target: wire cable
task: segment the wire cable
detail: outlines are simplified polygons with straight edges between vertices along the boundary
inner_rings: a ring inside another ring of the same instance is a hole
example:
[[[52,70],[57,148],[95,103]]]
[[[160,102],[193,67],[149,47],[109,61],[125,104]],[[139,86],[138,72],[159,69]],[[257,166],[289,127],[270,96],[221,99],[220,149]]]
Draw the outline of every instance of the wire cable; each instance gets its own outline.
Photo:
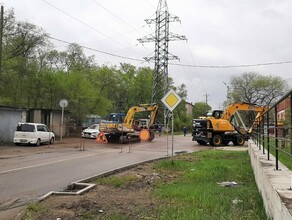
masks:
[[[140,34],[140,35],[144,35],[140,32],[139,32],[137,28],[135,28],[128,23],[127,22],[117,15],[113,13],[113,12],[106,8],[95,0],[92,0],[93,2],[105,10],[119,20],[134,31]]]
[[[242,68],[259,66],[278,65],[287,64],[291,64],[292,62],[292,61],[281,61],[279,62],[259,63],[255,64],[251,64],[231,65],[195,65],[187,64],[173,63],[169,63],[169,65],[186,67],[197,68]],[[124,56],[108,52],[85,46],[77,44],[81,47],[85,49],[108,55],[111,56],[125,59],[134,61],[145,62],[145,60],[141,59]],[[63,43],[68,44],[72,44],[72,42],[70,42],[56,38],[55,37],[47,36],[50,39]],[[148,63],[155,63],[152,61]]]
[[[292,63],[292,61],[281,61],[279,62],[274,62],[264,63],[250,64],[232,65],[198,65],[182,64],[168,63],[171,65],[182,66],[186,67],[201,68],[242,68],[251,67],[262,66],[275,65],[288,64]]]
[[[134,61],[145,62],[145,60],[134,58],[123,56],[115,54],[109,52],[103,51],[96,49],[81,45],[77,44],[81,47],[85,49],[93,51],[104,54],[115,57],[126,59]],[[58,39],[50,36],[46,36],[50,39],[63,43],[68,44],[72,44],[72,43],[67,41]]]
[[[169,63],[169,65],[186,67],[197,68],[242,68],[259,66],[278,65],[287,64],[291,64],[292,62],[292,61],[281,61],[279,62],[274,62],[264,63],[252,64],[232,65],[195,65],[187,64],[173,63]],[[145,60],[124,56],[119,55],[112,53],[104,51],[89,47],[80,45],[78,46],[82,47],[82,48],[97,52],[101,53],[115,57],[141,62],[145,62]],[[68,44],[72,44],[72,43],[67,41],[58,39],[50,36],[46,36],[49,38],[53,40]]]
[[[57,7],[45,0],[41,0],[44,2],[57,10],[71,18],[78,22],[87,27],[107,38],[109,38],[108,36],[98,30],[82,21],[75,17],[71,15],[65,11]]]

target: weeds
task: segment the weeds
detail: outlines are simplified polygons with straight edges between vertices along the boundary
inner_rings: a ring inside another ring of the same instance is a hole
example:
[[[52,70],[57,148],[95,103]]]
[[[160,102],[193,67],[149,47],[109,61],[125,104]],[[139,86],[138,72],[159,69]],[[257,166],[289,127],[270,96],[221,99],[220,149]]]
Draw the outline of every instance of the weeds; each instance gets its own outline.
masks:
[[[23,220],[33,220],[38,218],[35,216],[38,216],[42,214],[43,213],[48,212],[47,208],[46,208],[39,203],[35,202],[36,203],[32,203],[27,206],[24,213],[22,217]]]
[[[125,176],[114,176],[106,178],[107,177],[103,178],[97,180],[97,183],[104,185],[109,185],[117,187],[121,187],[125,185],[125,184],[135,180],[139,178],[138,177],[134,175],[127,175]]]
[[[190,155],[185,162],[183,156],[173,162],[173,166],[165,161],[155,166],[162,168],[167,169],[170,174],[174,171],[182,173],[171,182],[166,184],[156,185],[155,196],[163,201],[164,205],[160,207],[160,219],[252,219],[266,219],[261,197],[257,190],[247,153],[248,152],[240,152],[214,151],[197,152],[193,154],[196,162],[190,161]],[[242,184],[238,187],[232,188],[222,187],[217,184],[224,181],[235,181]],[[197,160],[200,158],[204,160]]]

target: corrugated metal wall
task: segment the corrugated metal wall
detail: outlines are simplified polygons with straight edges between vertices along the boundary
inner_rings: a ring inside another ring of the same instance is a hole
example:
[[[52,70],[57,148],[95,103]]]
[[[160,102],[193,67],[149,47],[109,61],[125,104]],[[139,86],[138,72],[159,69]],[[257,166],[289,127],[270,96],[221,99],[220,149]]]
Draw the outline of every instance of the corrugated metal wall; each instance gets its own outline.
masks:
[[[0,108],[0,143],[11,143],[13,142],[14,132],[18,123],[20,122],[24,122],[25,121],[26,113],[24,110],[11,109],[5,108]]]

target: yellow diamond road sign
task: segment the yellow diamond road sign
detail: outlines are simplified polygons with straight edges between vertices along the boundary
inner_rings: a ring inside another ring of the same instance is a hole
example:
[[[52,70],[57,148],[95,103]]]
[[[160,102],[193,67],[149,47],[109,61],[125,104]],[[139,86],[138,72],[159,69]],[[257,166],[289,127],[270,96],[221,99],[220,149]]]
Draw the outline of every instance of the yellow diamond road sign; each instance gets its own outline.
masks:
[[[168,109],[172,112],[181,101],[182,100],[180,96],[179,98],[179,95],[175,93],[175,92],[172,88],[161,100]]]

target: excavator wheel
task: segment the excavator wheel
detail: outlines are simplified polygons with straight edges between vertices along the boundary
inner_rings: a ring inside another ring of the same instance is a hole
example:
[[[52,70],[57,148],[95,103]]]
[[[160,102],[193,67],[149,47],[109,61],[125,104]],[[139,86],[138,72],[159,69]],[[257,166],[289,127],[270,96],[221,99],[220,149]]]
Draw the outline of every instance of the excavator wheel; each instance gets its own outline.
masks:
[[[244,138],[242,137],[244,136],[237,136],[235,141],[233,143],[234,145],[243,146],[245,142]]]
[[[222,137],[219,135],[214,135],[211,141],[211,145],[214,146],[218,146],[222,144]]]

